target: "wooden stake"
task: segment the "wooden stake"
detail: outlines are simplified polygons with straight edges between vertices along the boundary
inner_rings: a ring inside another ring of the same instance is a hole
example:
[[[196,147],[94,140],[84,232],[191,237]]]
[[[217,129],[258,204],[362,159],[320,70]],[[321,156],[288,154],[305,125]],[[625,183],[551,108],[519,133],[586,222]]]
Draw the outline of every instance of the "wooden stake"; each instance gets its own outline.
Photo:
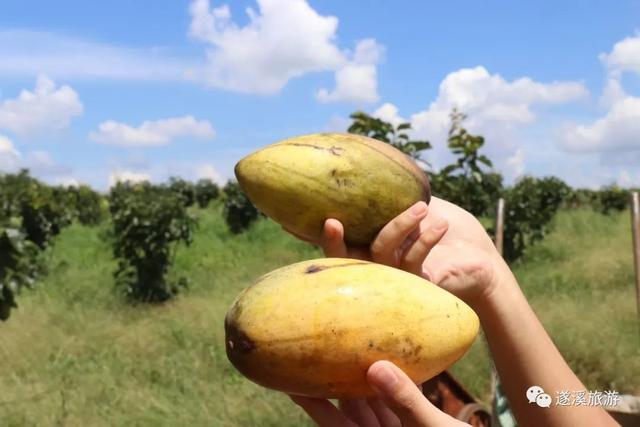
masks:
[[[631,217],[632,225],[633,247],[635,271],[635,279],[638,314],[640,319],[640,194],[637,192],[631,192]]]
[[[503,254],[504,227],[504,211],[505,203],[503,198],[499,198],[497,206],[496,224],[495,245],[501,257]]]

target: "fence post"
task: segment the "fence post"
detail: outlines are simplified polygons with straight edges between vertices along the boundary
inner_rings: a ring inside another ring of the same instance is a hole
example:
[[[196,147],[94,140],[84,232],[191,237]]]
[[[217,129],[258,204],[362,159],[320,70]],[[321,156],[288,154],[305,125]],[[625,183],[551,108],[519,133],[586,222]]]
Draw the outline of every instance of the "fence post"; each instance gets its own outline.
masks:
[[[632,225],[633,247],[635,271],[635,279],[637,304],[639,320],[640,318],[640,194],[637,192],[631,192],[631,217]]]
[[[503,255],[504,228],[504,211],[505,203],[503,198],[499,198],[497,206],[496,224],[495,245],[498,251],[501,256]]]

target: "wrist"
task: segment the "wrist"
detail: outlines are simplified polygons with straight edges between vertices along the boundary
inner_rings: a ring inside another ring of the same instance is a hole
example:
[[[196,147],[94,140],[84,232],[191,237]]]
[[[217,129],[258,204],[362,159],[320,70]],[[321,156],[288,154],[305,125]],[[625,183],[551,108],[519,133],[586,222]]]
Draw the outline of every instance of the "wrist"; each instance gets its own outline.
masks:
[[[468,302],[481,319],[485,316],[499,309],[501,305],[507,304],[511,301],[514,294],[520,292],[519,286],[515,277],[510,269],[502,257],[496,254],[492,264],[493,268],[491,274],[481,292],[476,297]]]

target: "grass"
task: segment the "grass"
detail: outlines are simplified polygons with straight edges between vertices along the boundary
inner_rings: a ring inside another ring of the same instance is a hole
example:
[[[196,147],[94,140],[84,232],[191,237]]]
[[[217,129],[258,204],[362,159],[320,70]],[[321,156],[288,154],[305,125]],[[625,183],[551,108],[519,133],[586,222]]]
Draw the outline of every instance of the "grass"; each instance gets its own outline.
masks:
[[[321,255],[319,251],[290,237],[271,221],[259,221],[249,232],[237,237],[228,233],[216,208],[196,212],[201,222],[192,247],[179,249],[172,274],[191,278],[190,290],[167,304],[156,306],[128,306],[114,290],[111,274],[115,266],[105,234],[107,225],[91,229],[76,224],[65,230],[47,255],[51,273],[36,291],[22,294],[10,320],[0,325],[0,417],[3,425],[130,426],[301,426],[312,424],[284,395],[258,387],[243,378],[227,363],[224,347],[223,317],[236,294],[256,277],[279,266]],[[555,221],[555,230],[546,239],[527,253],[524,261],[514,267],[527,296],[564,355],[588,387],[640,394],[640,365],[628,212],[606,217],[587,210],[560,213]],[[451,370],[476,395],[488,402],[490,362],[484,342],[479,338],[466,356]]]

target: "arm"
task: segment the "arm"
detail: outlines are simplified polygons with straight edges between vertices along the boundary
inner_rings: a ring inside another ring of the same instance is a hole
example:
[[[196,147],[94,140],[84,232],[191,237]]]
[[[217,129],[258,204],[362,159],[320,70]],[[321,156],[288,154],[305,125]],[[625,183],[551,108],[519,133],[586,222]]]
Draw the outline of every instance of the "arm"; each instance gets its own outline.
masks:
[[[525,393],[528,388],[535,385],[540,387],[553,398],[556,392],[562,390],[584,390],[584,386],[567,364],[536,316],[519,287],[515,278],[504,262],[499,262],[495,278],[497,282],[494,290],[483,299],[476,302],[474,307],[480,318],[498,372],[513,413],[521,426],[571,426],[584,425],[601,426],[618,425],[603,408],[596,406],[557,406],[552,404],[550,408],[542,408],[535,404],[528,403]]]

